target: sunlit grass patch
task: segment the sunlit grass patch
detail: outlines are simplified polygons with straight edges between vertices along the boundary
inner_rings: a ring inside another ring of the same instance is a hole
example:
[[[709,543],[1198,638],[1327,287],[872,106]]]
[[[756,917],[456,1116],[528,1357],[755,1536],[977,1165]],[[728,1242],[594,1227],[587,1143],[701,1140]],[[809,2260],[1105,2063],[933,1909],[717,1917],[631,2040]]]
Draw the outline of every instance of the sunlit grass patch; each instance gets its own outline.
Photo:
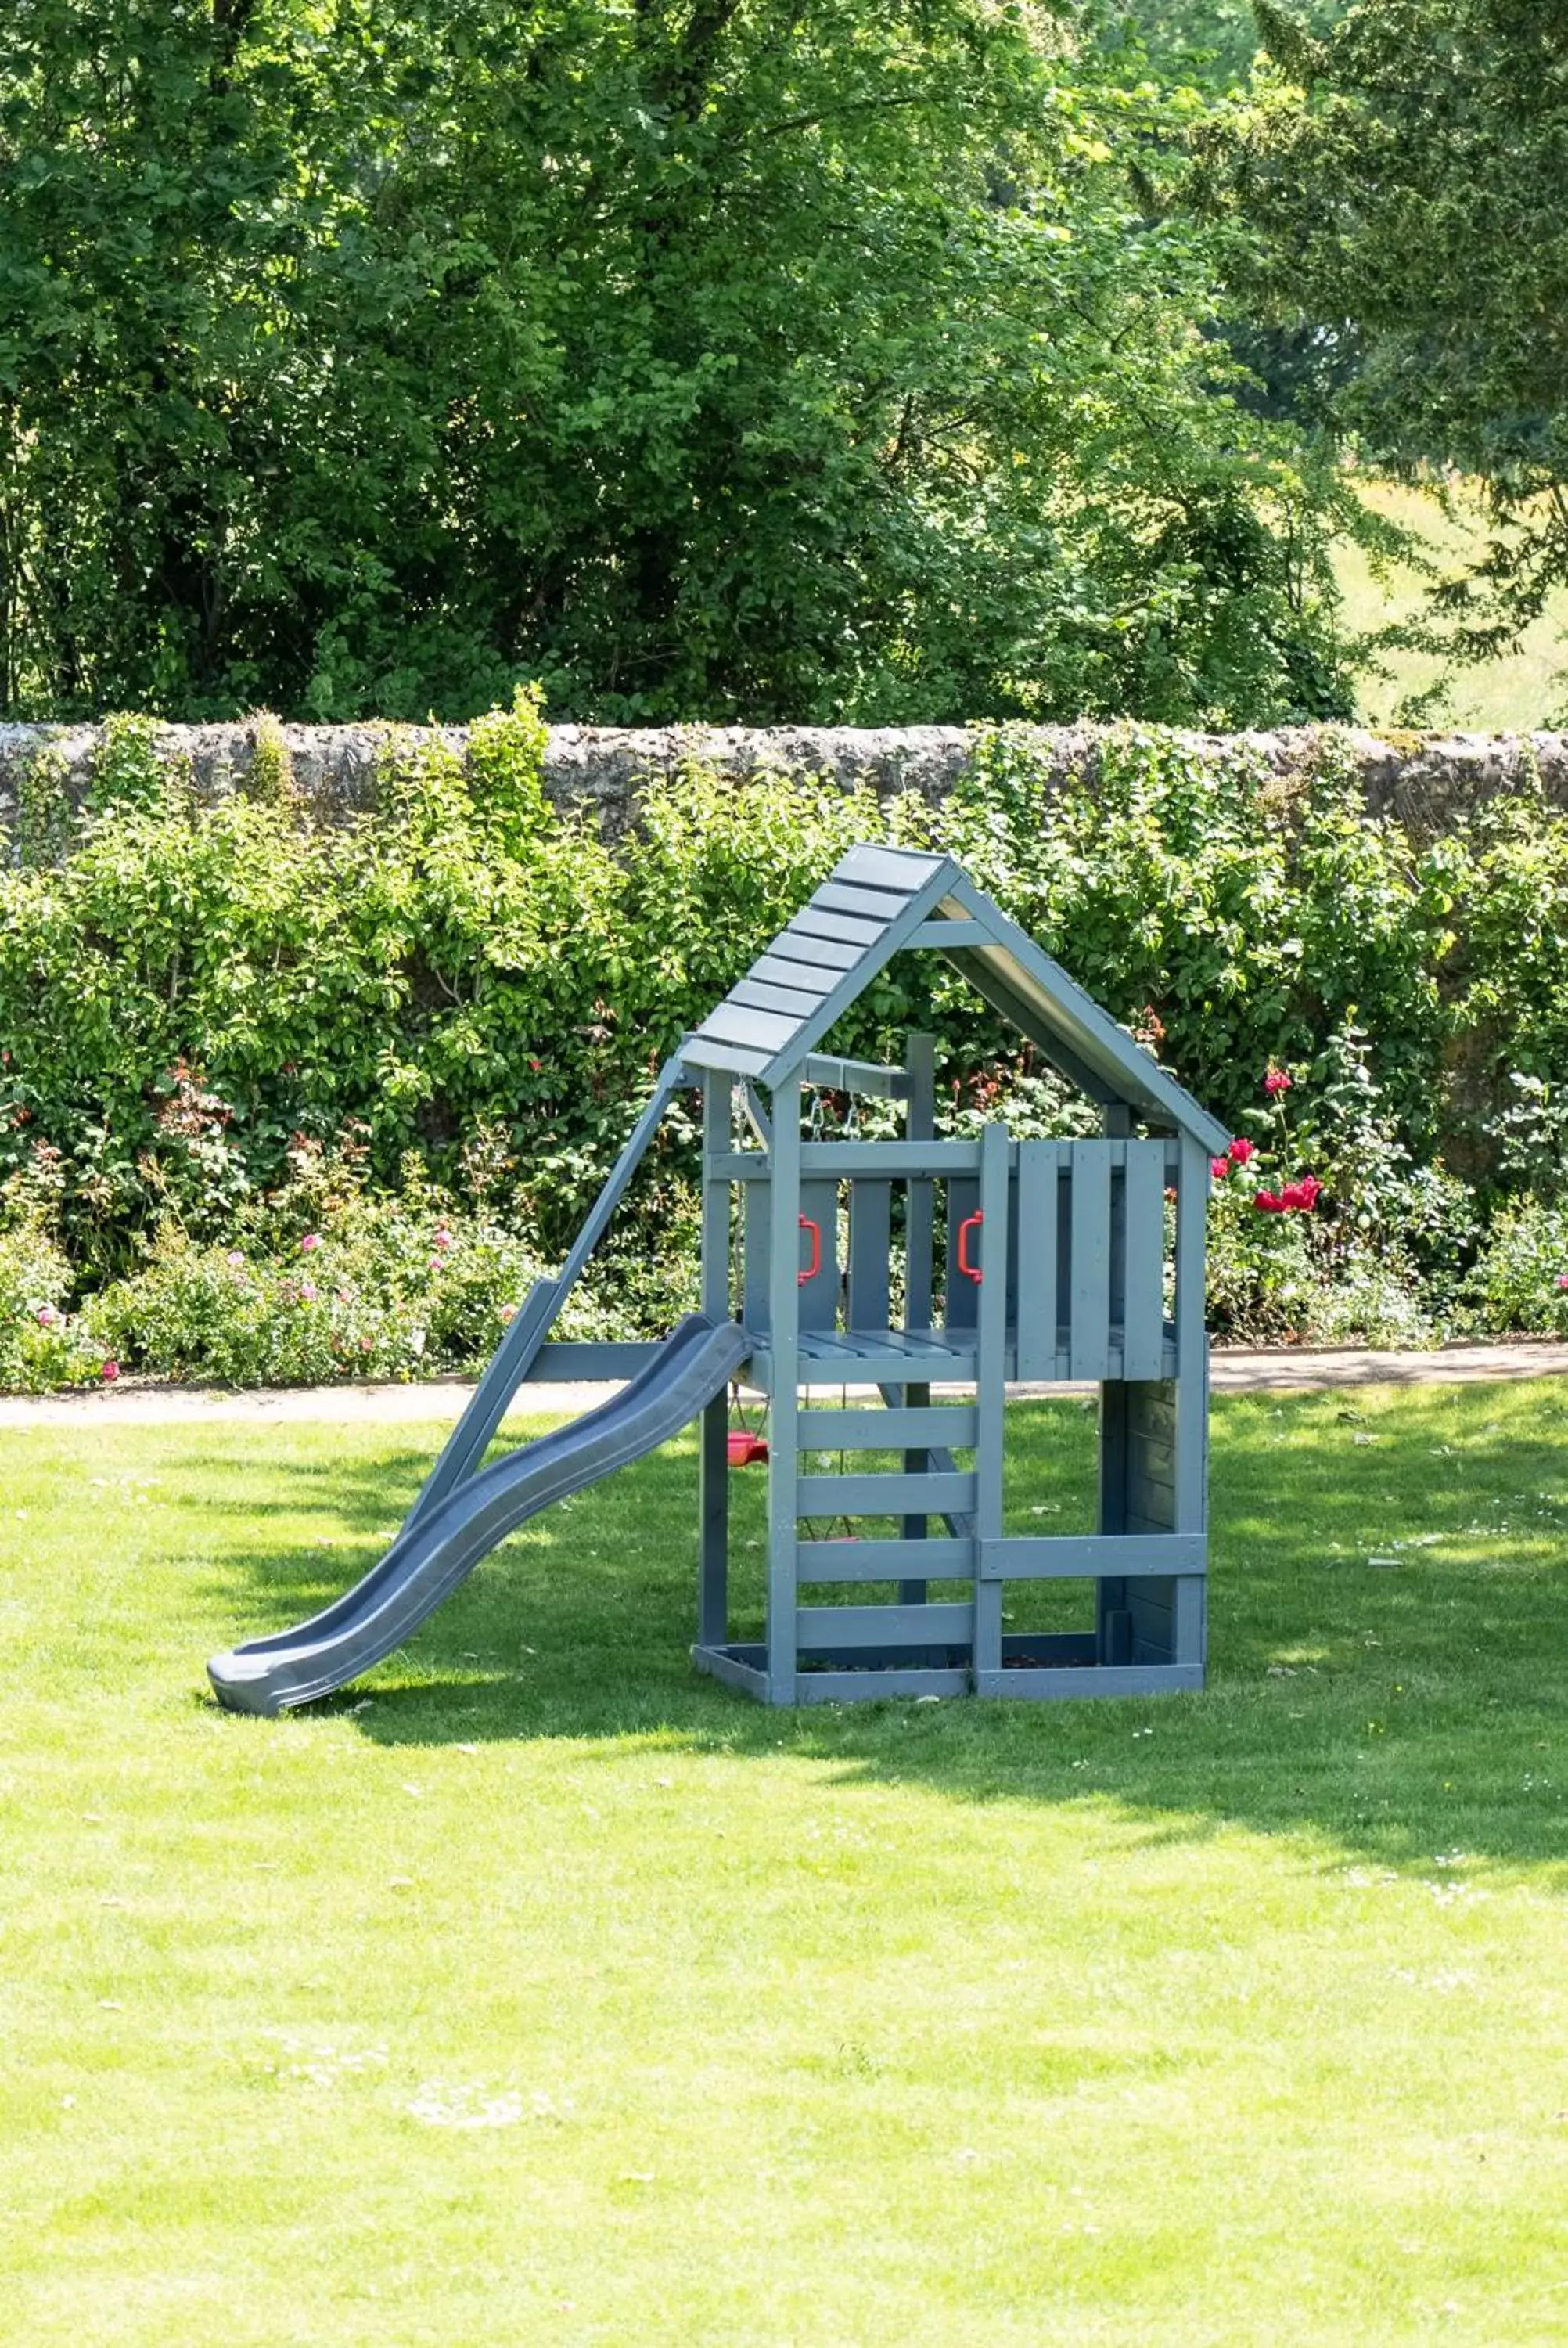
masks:
[[[220,1715],[204,1695],[206,1653],[320,1604],[371,1560],[416,1488],[437,1430],[177,1428],[13,1437],[0,1509],[7,1700],[0,1716],[0,2121],[7,2146],[0,2284],[8,2335],[31,2343],[938,2343],[1542,2341],[1559,2336],[1568,2297],[1568,1975],[1563,1962],[1568,1401],[1539,1385],[1226,1400],[1214,1415],[1214,1685],[1199,1698],[1065,1705],[894,1704],[769,1714],[691,1673],[695,1453],[687,1441],[528,1526],[397,1658],[328,1706],[271,1724]],[[1017,1506],[1077,1511],[1093,1429],[1072,1403],[1014,1414]],[[760,1601],[761,1477],[737,1477],[736,1555]]]

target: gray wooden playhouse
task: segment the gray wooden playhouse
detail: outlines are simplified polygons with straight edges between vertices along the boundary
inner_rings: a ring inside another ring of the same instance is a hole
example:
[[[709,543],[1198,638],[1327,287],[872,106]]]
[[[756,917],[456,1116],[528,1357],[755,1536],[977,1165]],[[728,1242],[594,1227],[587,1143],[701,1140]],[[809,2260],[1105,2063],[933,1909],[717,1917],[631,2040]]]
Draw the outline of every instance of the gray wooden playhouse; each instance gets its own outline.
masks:
[[[1204,1201],[1222,1129],[944,856],[855,848],[670,1062],[559,1274],[535,1282],[391,1547],[354,1588],[306,1622],[212,1658],[208,1674],[226,1706],[268,1714],[330,1694],[399,1646],[499,1541],[540,1510],[651,1450],[698,1416],[702,1427],[698,1666],[769,1704],[966,1693],[1025,1697],[1148,1693],[1202,1685],[1205,1643],[1207,1360],[1204,1314]],[[938,952],[1102,1110],[1098,1137],[1017,1139],[998,1121],[972,1139],[935,1139],[933,1043],[914,1036],[901,1068],[851,1062],[818,1051],[836,1022],[897,953]],[[702,1308],[657,1344],[546,1342],[673,1097],[696,1083],[703,1099]],[[1099,1468],[1094,1531],[1054,1536],[1009,1525],[1005,1480],[1008,1380],[1099,1386]],[[760,1642],[731,1636],[728,1387],[740,1376],[767,1395],[766,1615]],[[629,1383],[572,1424],[491,1459],[508,1402],[525,1382],[560,1376]],[[1050,1579],[1093,1585],[1093,1611],[1073,1632],[1008,1632],[1003,1615],[1009,1586]],[[826,1093],[879,1098],[891,1138],[803,1134],[803,1108]],[[824,1390],[856,1390],[854,1407],[822,1408]],[[933,1387],[973,1397],[934,1402]]]
[[[745,1378],[768,1396],[767,1627],[760,1643],[730,1638],[727,1411],[722,1396],[702,1414],[698,1667],[771,1704],[963,1693],[1038,1698],[1199,1688],[1205,1664],[1207,1345],[1204,1323],[1204,1226],[1211,1158],[1227,1145],[1224,1129],[946,857],[856,847],[682,1048],[681,1061],[704,1087],[703,1312],[741,1321],[753,1343]],[[1098,1138],[1020,1141],[997,1122],[973,1140],[935,1140],[932,1043],[912,1036],[902,1068],[825,1057],[816,1047],[894,954],[938,952],[1102,1112]],[[1094,1381],[1100,1393],[1097,1530],[1081,1538],[1018,1533],[1004,1525],[1007,1381]],[[1002,1628],[1008,1585],[1042,1577],[1095,1581],[1094,1620],[1081,1633],[1013,1637]],[[803,1138],[803,1092],[823,1086],[901,1104],[903,1136],[876,1140]],[[822,1456],[888,1451],[902,1455],[896,1471],[817,1473]],[[844,1585],[897,1585],[897,1602],[846,1603]],[[823,1410],[814,1389],[862,1388],[857,1407]],[[972,1388],[972,1403],[932,1405],[932,1386]],[[733,1272],[733,1192],[739,1190],[743,1244]],[[958,1581],[965,1595],[932,1603],[927,1586]],[[901,1294],[894,1310],[894,1230],[902,1231]],[[746,1147],[733,1142],[737,1093],[751,1130]],[[897,1531],[855,1537],[860,1519],[892,1521]]]

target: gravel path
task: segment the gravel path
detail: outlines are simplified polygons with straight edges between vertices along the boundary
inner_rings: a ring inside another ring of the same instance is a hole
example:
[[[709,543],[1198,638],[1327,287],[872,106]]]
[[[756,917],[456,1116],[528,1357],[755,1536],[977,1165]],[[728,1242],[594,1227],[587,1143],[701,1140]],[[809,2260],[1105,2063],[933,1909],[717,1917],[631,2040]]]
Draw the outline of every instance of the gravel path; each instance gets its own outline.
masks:
[[[428,1424],[455,1420],[473,1392],[472,1383],[453,1378],[415,1385],[370,1385],[236,1392],[127,1380],[110,1387],[42,1397],[0,1397],[0,1426],[15,1429],[50,1426],[251,1424]],[[1212,1356],[1212,1386],[1218,1393],[1302,1392],[1356,1385],[1451,1384],[1478,1380],[1510,1380],[1568,1374],[1568,1345],[1540,1339],[1480,1344],[1457,1344],[1429,1352],[1385,1353],[1352,1348],[1218,1349]],[[572,1416],[608,1395],[605,1386],[540,1384],[528,1388],[510,1414],[518,1418]],[[1009,1390],[1019,1396],[1092,1389],[1020,1386]]]

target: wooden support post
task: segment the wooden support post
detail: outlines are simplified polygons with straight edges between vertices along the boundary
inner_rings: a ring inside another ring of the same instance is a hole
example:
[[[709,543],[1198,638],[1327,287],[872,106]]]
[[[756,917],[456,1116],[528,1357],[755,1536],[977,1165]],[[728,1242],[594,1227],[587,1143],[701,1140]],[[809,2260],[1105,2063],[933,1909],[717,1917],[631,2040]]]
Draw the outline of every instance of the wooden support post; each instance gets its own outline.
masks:
[[[980,1578],[979,1567],[985,1541],[1001,1539],[1004,1529],[1003,1484],[1006,1400],[1009,1138],[1005,1126],[989,1125],[981,1136],[979,1265],[982,1276],[978,1291],[977,1343],[977,1406],[979,1415],[976,1472],[973,1673],[976,1694],[999,1694],[1002,1668],[1001,1625],[1003,1582]]]
[[[1129,1395],[1125,1381],[1103,1381],[1100,1387],[1098,1529],[1102,1535],[1124,1535],[1126,1529],[1126,1480],[1128,1463]],[[1096,1653],[1100,1665],[1120,1665],[1130,1662],[1130,1633],[1125,1578],[1105,1575],[1096,1584]],[[1132,1126],[1132,1111],[1122,1104],[1112,1104],[1103,1110],[1102,1129],[1108,1138],[1130,1137]]]
[[[704,1646],[723,1646],[728,1639],[728,1562],[729,1511],[727,1396],[722,1394],[705,1406],[701,1420],[699,1475],[699,1577],[698,1642]],[[702,1310],[715,1322],[730,1317],[730,1184],[715,1169],[730,1148],[733,1079],[728,1074],[709,1070],[703,1073],[703,1163],[702,1201]]]
[[[773,1363],[768,1498],[768,1699],[773,1704],[794,1705],[797,1688],[797,1518],[799,1378],[799,1274],[803,1265],[803,1235],[800,1226],[801,1144],[801,1086],[794,1076],[781,1084],[774,1094],[769,1262],[771,1319],[770,1347]]]
[[[916,1176],[908,1179],[906,1224],[906,1327],[926,1329],[931,1325],[933,1284],[934,1186],[929,1179]],[[913,1034],[908,1037],[907,1064],[911,1080],[907,1136],[911,1143],[927,1141],[934,1130],[935,1068],[935,1038]]]
[[[930,1182],[911,1181],[907,1187],[907,1229],[906,1327],[916,1325],[916,1304],[922,1303],[918,1325],[929,1326],[931,1316],[931,1248],[934,1221],[934,1192]],[[907,1138],[913,1142],[935,1136],[935,1037],[913,1032],[907,1038],[906,1070],[908,1081]],[[924,1603],[928,1596],[927,1584],[924,1580],[905,1580],[897,1585],[900,1604]],[[927,1473],[932,1464],[929,1451],[913,1448],[905,1451],[903,1466],[907,1472]],[[910,1515],[901,1520],[901,1534],[907,1540],[924,1539],[929,1530],[927,1519]],[[926,1406],[929,1401],[928,1385],[904,1387],[900,1400],[907,1406]],[[923,1290],[918,1299],[915,1273],[917,1228],[920,1233],[924,1275]]]
[[[1207,1538],[1208,1345],[1205,1323],[1204,1276],[1206,1206],[1211,1178],[1208,1158],[1202,1145],[1187,1134],[1181,1141],[1175,1260],[1175,1304],[1177,1353],[1174,1530]],[[1206,1577],[1179,1576],[1173,1583],[1173,1663],[1203,1668],[1206,1644]]]

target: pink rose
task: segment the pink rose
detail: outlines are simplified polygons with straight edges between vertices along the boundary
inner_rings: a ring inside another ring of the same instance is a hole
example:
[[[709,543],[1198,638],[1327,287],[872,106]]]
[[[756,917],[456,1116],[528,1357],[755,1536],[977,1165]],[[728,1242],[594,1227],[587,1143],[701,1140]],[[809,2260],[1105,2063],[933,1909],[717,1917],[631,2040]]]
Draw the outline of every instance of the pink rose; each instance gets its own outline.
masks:
[[[243,1251],[237,1250],[231,1250],[226,1256],[226,1262],[231,1267],[237,1268],[243,1266],[245,1260]]]
[[[1211,1173],[1215,1180],[1223,1180],[1229,1174],[1231,1162],[1228,1157],[1216,1157],[1211,1159]]]
[[[318,1290],[311,1281],[304,1281],[300,1283],[298,1293],[302,1302],[309,1303],[317,1301]]]
[[[115,1359],[108,1359],[101,1365],[100,1377],[107,1384],[111,1384],[120,1377],[120,1366]]]
[[[1555,1287],[1560,1291],[1568,1291],[1568,1271],[1556,1275]]]
[[[1230,1162],[1239,1167],[1245,1167],[1255,1154],[1255,1144],[1246,1137],[1237,1137],[1229,1143],[1227,1154]]]
[[[504,1324],[509,1324],[515,1318],[518,1308],[516,1303],[509,1303],[503,1305],[499,1310],[499,1317]],[[1568,1275],[1561,1284],[1568,1285]]]
[[[59,1317],[56,1308],[46,1303],[37,1310],[36,1321],[41,1327],[47,1328],[53,1325]]]
[[[308,1253],[319,1249],[323,1243],[321,1235],[313,1231],[304,1235],[300,1241],[301,1251]]]
[[[1293,1080],[1287,1071],[1276,1066],[1271,1066],[1265,1076],[1264,1086],[1266,1095],[1271,1098],[1276,1097],[1292,1087]]]
[[[449,1231],[445,1225],[437,1228],[434,1237],[434,1244],[436,1249],[444,1251],[451,1248],[454,1242]]]

